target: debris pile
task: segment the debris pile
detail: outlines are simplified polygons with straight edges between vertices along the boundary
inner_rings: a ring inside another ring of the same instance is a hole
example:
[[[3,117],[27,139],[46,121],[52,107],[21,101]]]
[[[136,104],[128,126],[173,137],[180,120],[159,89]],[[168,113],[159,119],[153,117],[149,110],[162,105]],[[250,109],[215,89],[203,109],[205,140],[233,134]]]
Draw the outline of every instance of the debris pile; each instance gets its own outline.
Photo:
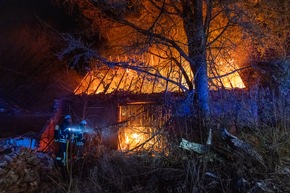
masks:
[[[23,192],[28,193],[36,192],[39,187],[41,179],[41,171],[46,170],[52,169],[52,160],[43,161],[48,157],[38,153],[31,149],[27,148],[12,146],[1,145],[0,148],[0,192],[3,193],[13,192],[14,193],[19,193]]]

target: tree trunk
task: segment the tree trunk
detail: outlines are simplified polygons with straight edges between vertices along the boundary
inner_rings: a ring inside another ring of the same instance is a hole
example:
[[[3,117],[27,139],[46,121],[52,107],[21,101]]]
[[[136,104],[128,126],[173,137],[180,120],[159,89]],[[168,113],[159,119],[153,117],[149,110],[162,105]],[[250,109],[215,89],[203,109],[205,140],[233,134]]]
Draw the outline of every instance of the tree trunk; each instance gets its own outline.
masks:
[[[192,70],[195,76],[194,80],[195,90],[195,96],[194,103],[197,108],[198,115],[204,123],[208,120],[209,112],[209,98],[208,79],[207,75],[206,52],[206,41],[204,28],[203,24],[203,20],[202,1],[200,0],[196,0],[192,3],[188,2],[183,4],[183,14],[184,27],[188,40],[188,47],[189,57],[193,60],[190,64]]]

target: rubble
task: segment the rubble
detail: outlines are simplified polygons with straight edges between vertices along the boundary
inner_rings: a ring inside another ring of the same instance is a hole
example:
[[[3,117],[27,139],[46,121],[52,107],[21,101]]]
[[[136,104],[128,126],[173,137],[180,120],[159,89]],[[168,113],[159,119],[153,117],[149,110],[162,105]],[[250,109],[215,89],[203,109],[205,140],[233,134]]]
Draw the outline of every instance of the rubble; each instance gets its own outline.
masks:
[[[34,150],[24,147],[20,147],[9,145],[11,146],[5,146],[1,145],[0,148],[0,192],[3,193],[13,192],[14,193],[32,193],[37,191],[40,185],[41,180],[41,172],[45,171],[52,170],[53,166],[53,160],[49,156],[42,153],[37,152]]]

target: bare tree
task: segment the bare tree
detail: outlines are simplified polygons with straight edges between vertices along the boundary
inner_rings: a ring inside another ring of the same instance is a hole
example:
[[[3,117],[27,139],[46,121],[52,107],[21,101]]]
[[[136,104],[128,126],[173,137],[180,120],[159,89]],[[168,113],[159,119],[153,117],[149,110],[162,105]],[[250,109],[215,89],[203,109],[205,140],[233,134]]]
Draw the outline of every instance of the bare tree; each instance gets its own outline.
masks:
[[[96,0],[88,2],[85,7],[84,3],[79,4],[84,14],[97,23],[98,29],[103,36],[110,42],[110,49],[120,55],[124,54],[135,59],[137,55],[143,55],[148,54],[156,56],[167,62],[166,66],[172,66],[182,74],[181,79],[183,79],[189,91],[195,89],[195,99],[194,103],[201,118],[205,121],[209,115],[209,93],[208,84],[207,59],[206,51],[210,23],[212,19],[212,0],[202,1],[192,1],[186,0],[174,1],[170,0],[158,1],[153,0],[147,1],[110,1]],[[157,71],[160,72],[160,62]],[[128,65],[121,64],[127,69]],[[169,75],[170,80],[175,78]],[[224,35],[222,31],[218,36]],[[220,14],[224,19],[224,14]],[[163,76],[165,74],[159,73]],[[107,61],[109,60],[107,55]]]
[[[104,40],[108,49],[104,49],[94,56],[108,65],[128,68],[160,78],[169,80],[174,84],[179,84],[184,91],[188,91],[195,90],[194,104],[201,120],[207,120],[209,113],[209,95],[208,76],[209,74],[208,69],[211,65],[215,67],[217,58],[222,58],[230,64],[233,62],[229,59],[231,52],[235,51],[236,46],[243,43],[246,30],[250,31],[252,28],[246,25],[250,22],[247,9],[252,6],[255,6],[256,1],[248,1],[246,2],[237,0],[219,1],[206,0],[202,1],[194,0],[150,0],[146,1],[122,0],[117,1],[93,0],[82,1],[76,0],[71,0],[77,3],[81,12],[91,24],[91,30],[96,31],[100,34],[100,39]],[[143,57],[154,56],[160,58],[159,62],[154,61],[149,67],[142,62]],[[216,74],[212,74],[216,77],[223,77],[224,75]],[[116,60],[117,57],[121,57],[124,61]],[[177,70],[181,76],[175,75]]]

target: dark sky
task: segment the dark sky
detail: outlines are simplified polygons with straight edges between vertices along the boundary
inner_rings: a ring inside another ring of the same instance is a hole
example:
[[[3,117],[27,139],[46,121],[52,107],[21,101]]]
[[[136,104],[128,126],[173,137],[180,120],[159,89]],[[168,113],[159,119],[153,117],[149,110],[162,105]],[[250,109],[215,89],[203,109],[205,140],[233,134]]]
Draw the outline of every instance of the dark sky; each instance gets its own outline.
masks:
[[[56,6],[48,0],[6,0],[0,2],[0,94],[0,98],[8,103],[12,106],[16,106],[19,108],[34,111],[42,111],[48,108],[52,103],[54,98],[67,94],[73,91],[81,77],[74,72],[67,69],[65,61],[59,61],[55,55],[66,45],[61,38],[61,34],[79,30],[78,19],[77,14],[68,14],[64,8]]]

